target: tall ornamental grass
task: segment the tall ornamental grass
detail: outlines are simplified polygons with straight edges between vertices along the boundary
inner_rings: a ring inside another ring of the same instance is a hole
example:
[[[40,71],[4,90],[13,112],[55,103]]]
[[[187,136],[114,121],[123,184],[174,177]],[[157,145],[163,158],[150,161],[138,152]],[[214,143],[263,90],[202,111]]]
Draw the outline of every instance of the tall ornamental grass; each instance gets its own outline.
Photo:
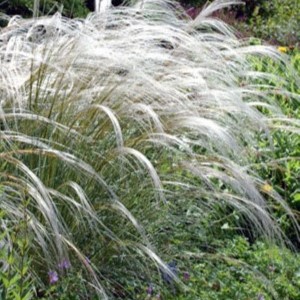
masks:
[[[214,11],[240,1],[217,1],[206,7],[194,21],[176,3],[159,0],[138,1],[134,6],[113,8],[89,15],[84,19],[68,19],[58,15],[23,20],[13,16],[0,35],[0,92],[1,96],[0,117],[1,134],[0,147],[0,210],[4,213],[1,222],[7,233],[3,238],[2,247],[13,248],[11,233],[16,229],[31,242],[27,254],[31,262],[30,274],[40,285],[47,284],[48,272],[56,272],[60,278],[62,262],[82,272],[90,288],[95,289],[101,299],[107,299],[116,290],[121,276],[144,283],[153,275],[153,266],[174,275],[164,263],[164,257],[168,252],[160,224],[169,222],[168,236],[173,234],[178,216],[200,223],[207,212],[223,215],[233,210],[240,212],[240,222],[251,232],[282,240],[284,237],[270,210],[275,201],[283,207],[293,221],[293,216],[289,208],[274,191],[266,188],[251,166],[257,151],[257,136],[263,136],[272,150],[271,132],[273,128],[299,132],[299,121],[289,119],[281,113],[271,93],[285,93],[295,102],[297,97],[269,86],[259,86],[255,81],[272,75],[253,71],[247,58],[252,55],[267,56],[283,64],[285,59],[273,48],[265,46],[251,46],[245,41],[238,40],[232,28],[210,16]],[[266,194],[273,200],[265,201]]]

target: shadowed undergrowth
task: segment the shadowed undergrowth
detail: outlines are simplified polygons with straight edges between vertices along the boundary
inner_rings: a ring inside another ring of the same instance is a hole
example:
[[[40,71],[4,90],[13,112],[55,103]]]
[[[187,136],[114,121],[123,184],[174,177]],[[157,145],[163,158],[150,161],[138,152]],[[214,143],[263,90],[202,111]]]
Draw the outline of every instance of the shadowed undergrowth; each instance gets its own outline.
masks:
[[[164,258],[173,253],[168,246],[168,240],[179,222],[190,222],[207,230],[211,224],[203,220],[208,214],[217,219],[234,211],[239,211],[238,226],[243,227],[253,238],[259,234],[282,241],[284,237],[271,212],[270,203],[265,201],[265,194],[281,206],[293,221],[293,216],[289,208],[273,190],[263,189],[264,183],[251,166],[255,157],[258,134],[266,141],[266,147],[272,148],[271,130],[280,128],[286,131],[299,132],[299,121],[286,118],[272,98],[272,92],[287,94],[284,90],[269,86],[261,87],[255,80],[270,76],[261,72],[253,72],[248,56],[265,54],[284,66],[285,59],[272,48],[264,46],[250,46],[244,41],[237,40],[231,28],[210,16],[216,9],[239,1],[217,1],[203,10],[195,20],[191,20],[182,9],[172,3],[152,0],[137,3],[133,6],[113,8],[98,14],[91,14],[85,19],[67,19],[58,15],[26,20],[12,17],[9,25],[1,31],[0,66],[1,94],[0,121],[1,129],[0,174],[2,225],[8,233],[3,237],[6,247],[14,249],[14,235],[25,237],[30,242],[26,254],[31,261],[30,275],[40,286],[47,282],[47,274],[51,270],[63,276],[65,271],[58,267],[64,261],[69,261],[101,298],[106,299],[119,292],[120,277],[125,276],[136,282],[147,282],[157,270],[154,265],[173,275],[164,263]],[[298,95],[288,94],[292,101],[300,100]],[[3,263],[2,269],[10,267]]]

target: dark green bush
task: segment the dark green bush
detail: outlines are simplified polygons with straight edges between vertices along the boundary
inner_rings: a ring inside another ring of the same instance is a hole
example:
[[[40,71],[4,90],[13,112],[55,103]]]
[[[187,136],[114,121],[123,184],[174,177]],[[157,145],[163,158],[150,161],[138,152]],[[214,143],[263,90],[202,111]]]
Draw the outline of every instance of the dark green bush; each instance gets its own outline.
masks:
[[[279,43],[286,45],[290,45],[299,44],[300,38],[300,33],[299,26],[300,22],[299,5],[299,0],[274,0],[272,1],[264,1],[259,5],[254,8],[253,14],[250,20],[250,26],[252,30],[255,35],[264,39],[270,40],[274,42]]]
[[[44,15],[51,14],[58,11],[62,11],[63,15],[70,17],[82,17],[87,14],[88,10],[85,4],[85,0],[40,0],[39,7],[39,12],[38,10],[39,15]],[[21,15],[24,17],[31,17],[34,13],[34,1],[30,0],[12,0],[8,1],[3,1],[0,5],[0,11],[1,11],[9,15],[14,15],[16,14]]]
[[[298,6],[299,8],[299,0],[276,0],[272,1],[260,0],[244,0],[245,5],[239,5],[231,7],[228,15],[228,9],[226,15],[225,20],[228,21],[228,16],[233,20],[229,20],[232,24],[235,19],[244,22],[240,24],[239,28],[249,34],[249,28],[254,36],[276,43],[287,45],[294,45],[299,43],[300,39],[300,16]],[[180,0],[181,4],[185,7],[202,7],[205,3],[213,1],[199,0]]]

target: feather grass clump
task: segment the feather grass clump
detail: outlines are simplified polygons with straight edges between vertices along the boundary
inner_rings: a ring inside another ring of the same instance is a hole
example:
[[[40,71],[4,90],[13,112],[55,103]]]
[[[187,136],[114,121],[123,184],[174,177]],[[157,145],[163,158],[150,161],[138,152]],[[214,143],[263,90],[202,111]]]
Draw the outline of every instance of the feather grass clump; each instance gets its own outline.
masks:
[[[264,46],[250,46],[236,38],[232,29],[221,21],[209,17],[215,10],[240,1],[216,1],[204,9],[195,20],[191,20],[181,8],[171,2],[156,0],[146,0],[129,7],[120,7],[89,15],[86,19],[67,19],[59,15],[24,20],[14,17],[0,35],[1,125],[0,163],[1,209],[6,214],[2,221],[7,228],[25,218],[31,242],[31,256],[34,260],[32,273],[42,277],[68,257],[75,266],[76,257],[86,269],[92,285],[104,300],[111,291],[122,273],[142,281],[152,273],[148,267],[151,260],[160,268],[168,269],[163,262],[164,241],[159,232],[160,223],[172,217],[172,209],[183,204],[182,217],[187,218],[186,211],[196,208],[201,215],[217,206],[231,207],[239,211],[243,220],[253,229],[270,237],[281,237],[280,228],[272,216],[270,208],[259,189],[262,182],[250,167],[255,150],[257,133],[269,138],[269,129],[283,125],[285,130],[299,130],[298,120],[286,126],[286,120],[270,96],[271,89],[263,91],[252,82],[267,75],[253,71],[247,59],[248,55],[267,55],[280,62],[282,58],[274,49]],[[293,218],[287,205],[275,193],[269,193]],[[261,105],[269,111],[268,117],[260,112]]]

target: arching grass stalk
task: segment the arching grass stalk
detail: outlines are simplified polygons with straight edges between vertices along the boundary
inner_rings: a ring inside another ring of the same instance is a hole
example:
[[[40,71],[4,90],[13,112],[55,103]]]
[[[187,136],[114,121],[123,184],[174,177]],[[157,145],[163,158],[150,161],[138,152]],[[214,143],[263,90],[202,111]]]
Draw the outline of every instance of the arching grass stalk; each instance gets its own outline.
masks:
[[[232,29],[222,22],[209,17],[214,10],[240,1],[216,1],[205,9],[195,20],[191,20],[182,10],[170,2],[151,0],[131,6],[111,9],[99,14],[92,14],[83,20],[70,20],[59,15],[27,20],[18,20],[2,31],[0,55],[1,105],[0,183],[2,190],[0,206],[9,224],[23,217],[20,194],[25,195],[29,202],[26,208],[29,232],[34,236],[31,251],[35,266],[33,272],[45,282],[48,271],[57,272],[60,279],[66,273],[58,268],[68,259],[74,269],[86,269],[89,278],[102,300],[115,290],[121,276],[125,275],[141,283],[153,275],[149,264],[151,259],[161,269],[170,273],[163,261],[165,241],[159,230],[161,223],[172,218],[172,209],[181,207],[183,217],[190,208],[195,207],[204,213],[220,207],[237,210],[252,230],[272,238],[282,238],[282,234],[260,189],[263,183],[250,167],[255,150],[257,133],[264,134],[271,144],[270,127],[284,123],[283,130],[296,130],[298,122],[285,119],[269,94],[253,84],[253,79],[265,75],[253,72],[247,59],[248,55],[266,55],[280,62],[282,56],[271,47],[247,45],[236,38]],[[291,211],[278,195],[272,194],[275,199],[293,219]],[[259,110],[262,104],[270,111],[268,117]],[[187,206],[182,208],[183,200]]]

